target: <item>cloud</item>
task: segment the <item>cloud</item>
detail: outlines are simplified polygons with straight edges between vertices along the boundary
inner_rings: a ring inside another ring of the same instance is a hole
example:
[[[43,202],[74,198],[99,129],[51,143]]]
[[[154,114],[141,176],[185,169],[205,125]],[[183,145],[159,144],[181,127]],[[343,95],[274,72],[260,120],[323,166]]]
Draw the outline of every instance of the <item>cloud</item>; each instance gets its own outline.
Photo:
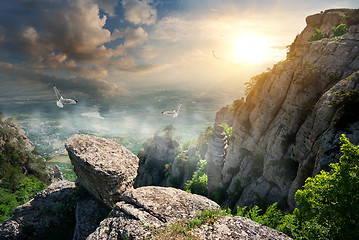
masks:
[[[149,72],[153,69],[159,69],[158,65],[149,64],[143,60],[138,61],[129,50],[148,42],[148,34],[143,27],[139,26],[133,28],[122,22],[109,30],[106,25],[108,18],[115,16],[115,11],[118,1],[114,0],[40,0],[36,1],[20,0],[0,1],[0,38],[1,64],[0,68],[4,70],[1,74],[3,79],[7,79],[6,73],[12,81],[23,81],[47,84],[51,82],[58,82],[64,89],[68,83],[71,89],[84,90],[85,94],[94,95],[98,97],[109,97],[113,95],[126,94],[126,90],[111,82],[119,78],[112,74]],[[155,22],[157,13],[151,1],[124,1],[126,18],[133,22],[144,24],[151,24]],[[125,16],[118,16],[123,19]]]
[[[39,83],[44,84],[49,86],[56,85],[60,89],[66,92],[81,92],[85,96],[95,98],[107,99],[112,97],[124,95],[128,95],[128,91],[126,89],[122,88],[117,85],[105,80],[96,78],[72,77],[56,77],[50,74],[31,69],[27,69],[8,63],[0,62],[0,77],[5,74],[9,81],[16,82],[21,84],[34,83]]]
[[[156,21],[157,16],[157,12],[153,5],[153,1],[151,0],[123,0],[122,5],[125,10],[125,16],[126,20],[135,24],[143,24],[150,25],[155,23]]]
[[[137,27],[139,28],[135,29],[129,27],[127,28],[126,29],[124,33],[125,37],[124,47],[132,47],[145,42],[148,38],[148,34],[146,33],[142,27]]]
[[[97,2],[99,6],[99,8],[103,10],[105,12],[110,16],[115,16],[114,8],[117,6],[118,2],[117,0],[98,0],[94,1]]]

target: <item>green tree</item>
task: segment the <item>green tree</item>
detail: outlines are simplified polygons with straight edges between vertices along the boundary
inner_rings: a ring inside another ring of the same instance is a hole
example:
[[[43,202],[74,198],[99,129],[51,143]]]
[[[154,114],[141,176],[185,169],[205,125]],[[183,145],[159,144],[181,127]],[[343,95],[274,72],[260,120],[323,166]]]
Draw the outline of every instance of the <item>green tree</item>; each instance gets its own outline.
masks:
[[[341,24],[336,27],[332,27],[332,31],[334,35],[334,37],[337,37],[345,34],[348,33],[348,29],[345,24]]]
[[[341,147],[342,155],[338,163],[330,164],[331,169],[330,172],[322,171],[313,178],[308,178],[302,189],[297,191],[295,195],[295,199],[299,207],[294,212],[296,223],[296,228],[293,235],[298,235],[305,238],[312,239],[318,239],[319,236],[324,239],[359,239],[359,150],[359,146],[355,146],[342,134],[341,141]]]

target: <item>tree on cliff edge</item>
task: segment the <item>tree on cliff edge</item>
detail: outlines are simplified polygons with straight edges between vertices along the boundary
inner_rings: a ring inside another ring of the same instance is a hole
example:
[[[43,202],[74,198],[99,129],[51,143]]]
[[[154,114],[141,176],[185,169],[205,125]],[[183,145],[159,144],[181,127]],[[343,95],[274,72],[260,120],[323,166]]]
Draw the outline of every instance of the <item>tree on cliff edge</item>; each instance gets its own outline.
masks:
[[[313,178],[308,178],[303,188],[295,193],[295,199],[299,207],[294,212],[292,231],[293,237],[297,239],[359,239],[359,150],[359,146],[354,146],[343,134],[340,139],[342,144],[341,149],[342,155],[338,163],[332,164],[330,172],[322,171]]]

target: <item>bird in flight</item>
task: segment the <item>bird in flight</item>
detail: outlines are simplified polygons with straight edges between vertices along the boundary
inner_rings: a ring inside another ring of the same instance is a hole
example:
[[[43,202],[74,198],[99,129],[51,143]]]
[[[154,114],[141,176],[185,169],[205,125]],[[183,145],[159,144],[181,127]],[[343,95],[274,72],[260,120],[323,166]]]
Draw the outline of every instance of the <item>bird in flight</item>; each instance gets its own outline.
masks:
[[[58,107],[63,108],[63,104],[75,104],[79,101],[71,99],[67,99],[63,98],[56,87],[55,85],[53,88],[55,92],[57,98],[57,102],[56,103]]]
[[[162,114],[172,116],[174,118],[178,117],[178,114],[180,109],[182,105],[182,103],[180,103],[176,108],[175,110],[171,111],[163,111]]]
[[[224,59],[221,57],[217,57],[215,54],[214,50],[212,50],[212,54],[215,60],[216,59]]]

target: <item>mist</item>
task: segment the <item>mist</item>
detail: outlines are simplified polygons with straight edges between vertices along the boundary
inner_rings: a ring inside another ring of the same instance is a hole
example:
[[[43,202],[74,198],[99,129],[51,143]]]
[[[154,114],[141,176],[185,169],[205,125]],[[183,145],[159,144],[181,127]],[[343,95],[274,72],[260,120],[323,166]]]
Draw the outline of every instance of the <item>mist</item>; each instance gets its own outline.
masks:
[[[12,118],[25,130],[26,134],[35,145],[39,152],[48,155],[65,153],[64,144],[67,138],[74,134],[81,133],[90,134],[102,137],[125,139],[129,143],[140,145],[157,132],[162,131],[167,125],[173,125],[175,129],[174,135],[182,141],[194,139],[209,126],[213,125],[216,112],[222,107],[243,96],[243,90],[234,90],[230,88],[218,88],[207,90],[192,89],[188,88],[177,89],[173,87],[154,86],[146,88],[132,89],[129,95],[125,98],[115,99],[111,102],[79,97],[77,105],[66,105],[62,108],[57,108],[55,95],[51,93],[52,89],[48,88],[48,95],[44,94],[44,99],[31,99],[20,101],[1,101],[0,110],[8,118]],[[182,107],[177,118],[161,114],[162,111],[174,110],[182,102]]]

